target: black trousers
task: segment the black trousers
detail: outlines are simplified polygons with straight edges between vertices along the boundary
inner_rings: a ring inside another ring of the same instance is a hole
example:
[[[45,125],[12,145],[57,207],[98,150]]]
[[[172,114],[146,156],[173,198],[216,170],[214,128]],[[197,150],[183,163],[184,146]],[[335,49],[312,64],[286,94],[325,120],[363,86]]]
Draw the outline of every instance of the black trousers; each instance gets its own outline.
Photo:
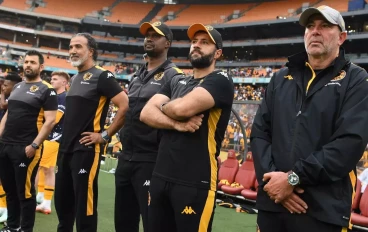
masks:
[[[153,175],[151,182],[150,190],[149,221],[149,232],[208,232],[212,231],[212,224],[215,206],[215,199],[216,192],[211,190],[201,189],[194,187],[186,186],[166,181]]]
[[[140,214],[142,216],[144,231],[148,231],[148,203],[150,182],[155,163],[151,162],[132,162],[120,158],[115,173],[115,187],[116,191],[115,196],[115,232],[138,232],[139,228]]]
[[[296,214],[273,212],[263,211],[259,210],[258,215],[257,222],[260,232],[312,232],[347,232],[351,230],[339,226],[331,224],[326,223],[318,220],[306,214]]]
[[[5,193],[6,191],[8,214],[7,225],[12,228],[16,228],[21,227],[23,232],[32,232],[33,230],[35,219],[36,198],[35,191],[35,179],[42,152],[42,148],[36,150],[35,156],[31,158],[28,158],[25,153],[25,145],[18,145],[0,144],[0,177]]]
[[[55,188],[55,206],[59,222],[57,229],[58,232],[73,232],[74,221],[76,221],[76,227],[78,232],[97,232],[97,210],[98,188],[98,179],[100,160],[100,153],[93,151],[77,151],[72,153],[59,153],[58,157]]]

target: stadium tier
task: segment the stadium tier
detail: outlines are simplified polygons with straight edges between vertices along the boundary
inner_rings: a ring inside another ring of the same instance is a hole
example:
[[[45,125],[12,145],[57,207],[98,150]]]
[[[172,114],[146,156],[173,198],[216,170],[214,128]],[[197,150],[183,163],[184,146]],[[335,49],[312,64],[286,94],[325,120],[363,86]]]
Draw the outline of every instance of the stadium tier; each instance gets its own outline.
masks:
[[[252,84],[259,83],[268,83],[270,76],[287,62],[287,57],[292,54],[303,50],[303,29],[297,22],[297,18],[304,9],[311,6],[329,5],[343,12],[349,34],[344,46],[352,61],[366,68],[368,64],[368,52],[361,49],[361,45],[368,41],[367,9],[363,7],[349,10],[349,1],[316,0],[260,1],[249,1],[239,4],[187,4],[183,1],[176,4],[165,4],[108,0],[104,1],[92,0],[87,4],[83,1],[67,0],[63,1],[53,0],[16,1],[10,0],[3,0],[0,6],[0,46],[4,47],[2,62],[17,66],[17,60],[31,47],[39,50],[48,57],[46,70],[64,69],[71,73],[76,73],[68,61],[68,49],[69,41],[73,34],[80,32],[90,32],[99,43],[99,52],[98,63],[104,67],[115,71],[119,78],[128,80],[133,71],[144,62],[142,58],[144,52],[142,48],[144,37],[139,33],[138,26],[145,21],[154,22],[158,20],[164,22],[171,27],[174,33],[174,38],[168,57],[187,73],[191,75],[190,64],[187,59],[189,43],[186,33],[187,26],[199,21],[204,24],[211,24],[221,32],[224,40],[223,58],[217,62],[217,67],[231,71],[235,78],[235,82]],[[135,68],[120,69],[120,66]],[[257,70],[252,72],[247,70]]]

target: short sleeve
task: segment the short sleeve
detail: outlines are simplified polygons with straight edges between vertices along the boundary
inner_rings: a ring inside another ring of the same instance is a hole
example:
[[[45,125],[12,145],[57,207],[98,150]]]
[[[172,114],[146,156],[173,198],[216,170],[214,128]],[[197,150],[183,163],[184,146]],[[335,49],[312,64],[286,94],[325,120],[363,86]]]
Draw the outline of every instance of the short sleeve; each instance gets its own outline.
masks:
[[[110,99],[114,97],[118,94],[124,90],[122,88],[116,80],[114,74],[113,74],[109,71],[105,71],[101,73],[99,77],[98,84],[97,88],[101,95],[105,96]]]
[[[215,107],[222,108],[225,106],[232,105],[234,93],[234,88],[232,78],[225,73],[220,71],[217,73],[213,73],[206,77],[199,87],[201,87],[207,90],[212,96],[215,102]]]
[[[61,113],[65,113],[65,109],[66,99],[65,93],[62,93],[64,94],[58,95],[58,111],[63,112]]]
[[[44,111],[53,111],[58,109],[57,95],[56,91],[52,88],[48,88],[45,92],[44,96],[44,100],[43,107]]]
[[[170,82],[170,80],[166,82],[163,86],[158,93],[161,94],[162,94],[170,98],[171,98],[171,85],[172,79]]]

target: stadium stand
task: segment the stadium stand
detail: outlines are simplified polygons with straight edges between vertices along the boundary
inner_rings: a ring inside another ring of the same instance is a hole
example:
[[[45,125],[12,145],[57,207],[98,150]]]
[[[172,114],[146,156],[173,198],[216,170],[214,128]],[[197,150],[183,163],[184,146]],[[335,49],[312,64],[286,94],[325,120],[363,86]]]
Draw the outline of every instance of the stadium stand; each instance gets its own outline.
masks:
[[[111,5],[115,0],[93,1],[88,1],[87,5],[85,1],[65,0],[62,1],[58,0],[45,0],[46,5],[44,8],[41,4],[39,7],[34,8],[34,12],[52,15],[56,15],[66,17],[72,18],[76,18],[80,19],[84,17],[88,14],[102,10],[103,7],[107,7]]]
[[[27,2],[24,0],[4,0],[1,5],[2,6],[10,8],[13,8],[21,10],[26,10],[31,6],[25,3]]]
[[[226,23],[239,23],[256,21],[269,20],[275,20],[279,16],[286,17],[290,17],[294,16],[293,13],[289,13],[289,9],[292,9],[293,12],[302,7],[302,4],[306,2],[305,0],[287,0],[289,1],[266,2],[260,4],[244,14],[244,15],[236,19],[232,20]],[[310,5],[318,1],[317,0],[309,0]],[[267,11],[267,14],[263,13]]]
[[[204,24],[219,24],[224,22],[226,18],[234,12],[234,10],[244,11],[254,4],[230,4],[228,5],[191,5],[187,8],[178,14],[175,19],[165,22],[168,26],[177,26],[190,25],[199,21],[195,16],[194,18],[193,15],[201,15],[201,22]]]
[[[121,2],[110,11],[112,12],[111,16],[106,16],[105,18],[112,22],[131,24],[138,24],[152,9],[155,5],[155,4],[146,3],[130,2]]]
[[[176,4],[174,5],[164,5],[162,9],[160,10],[152,21],[152,22],[159,21],[160,21],[169,15],[170,12],[174,13],[173,14],[173,15],[177,13],[180,9],[182,9],[186,7],[186,5],[182,4]]]

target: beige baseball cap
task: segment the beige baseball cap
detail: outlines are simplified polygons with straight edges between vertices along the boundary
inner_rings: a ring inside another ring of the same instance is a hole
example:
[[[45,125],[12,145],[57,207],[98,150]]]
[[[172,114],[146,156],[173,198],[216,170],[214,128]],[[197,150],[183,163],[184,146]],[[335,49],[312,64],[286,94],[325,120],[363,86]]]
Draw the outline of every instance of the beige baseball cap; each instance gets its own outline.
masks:
[[[321,14],[326,20],[332,24],[337,25],[340,27],[341,31],[346,31],[345,27],[345,23],[343,18],[340,13],[340,12],[328,6],[324,5],[323,5],[316,8],[312,7],[305,10],[301,15],[299,19],[300,26],[301,25],[305,27],[307,24],[310,17],[315,14]]]

